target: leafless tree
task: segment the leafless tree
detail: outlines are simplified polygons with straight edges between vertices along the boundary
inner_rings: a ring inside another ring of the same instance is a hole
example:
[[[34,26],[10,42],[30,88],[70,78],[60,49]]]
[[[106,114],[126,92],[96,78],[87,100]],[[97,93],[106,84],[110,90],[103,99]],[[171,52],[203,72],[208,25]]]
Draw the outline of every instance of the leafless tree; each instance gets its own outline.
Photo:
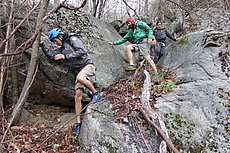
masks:
[[[33,50],[31,57],[28,71],[25,82],[16,105],[15,105],[10,122],[8,128],[8,130],[11,125],[13,125],[17,123],[21,113],[21,111],[26,100],[28,96],[30,88],[33,82],[37,69],[37,64],[39,56],[38,57],[38,52],[40,41],[41,30],[43,22],[52,14],[62,7],[69,9],[79,9],[85,6],[87,0],[84,0],[80,6],[78,7],[70,7],[64,4],[67,1],[65,0],[61,3],[55,6],[51,11],[46,14],[46,10],[49,3],[49,0],[43,0],[42,3],[37,20],[37,23],[34,34],[22,45],[17,48],[19,49],[16,49],[15,53],[11,53],[7,52],[7,47],[13,36],[17,30],[22,24],[25,20],[27,20],[30,15],[34,10],[41,3],[37,3],[37,4],[24,18],[14,29],[8,30],[7,28],[7,33],[6,38],[2,41],[0,45],[1,47],[5,46],[5,50],[3,54],[0,54],[1,59],[4,59],[5,62],[8,57],[12,57],[13,55],[17,55],[21,53],[32,46],[32,52]],[[3,78],[2,82],[6,81]],[[4,136],[7,132],[7,129],[4,134]],[[1,103],[2,105],[2,100]]]
[[[225,10],[229,10],[230,8],[230,4],[229,0],[224,0],[224,2]]]
[[[92,10],[89,12],[93,12],[91,14],[95,17],[100,18],[98,19],[102,18],[102,16],[105,10],[106,5],[108,1],[109,0],[90,0],[89,4],[90,2],[92,5],[90,6],[92,6],[90,10]]]
[[[7,74],[6,72],[6,68],[9,66],[10,62],[10,58],[9,57],[4,59],[2,57],[0,60],[1,60],[0,77],[0,107],[1,105],[0,113],[1,115],[4,111],[3,110],[3,97],[4,87],[6,83],[5,79]],[[9,36],[10,33],[13,28],[13,14],[14,2],[13,0],[7,3],[7,1],[5,0],[3,3],[7,4],[5,5],[4,6],[4,12],[5,12],[4,16],[4,20],[8,22],[8,24],[6,26],[6,36]],[[9,41],[5,44],[3,53],[5,53],[5,54],[10,52],[11,45],[13,44],[14,39],[13,36],[10,40],[12,41]]]

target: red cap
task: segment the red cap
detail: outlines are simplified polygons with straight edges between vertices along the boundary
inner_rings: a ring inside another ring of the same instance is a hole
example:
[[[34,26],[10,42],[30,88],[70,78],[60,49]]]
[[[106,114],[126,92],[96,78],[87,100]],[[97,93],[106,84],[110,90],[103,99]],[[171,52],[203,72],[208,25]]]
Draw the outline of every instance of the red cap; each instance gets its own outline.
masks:
[[[130,17],[127,18],[125,23],[127,24],[128,22],[132,22],[130,23],[135,24],[135,21]]]

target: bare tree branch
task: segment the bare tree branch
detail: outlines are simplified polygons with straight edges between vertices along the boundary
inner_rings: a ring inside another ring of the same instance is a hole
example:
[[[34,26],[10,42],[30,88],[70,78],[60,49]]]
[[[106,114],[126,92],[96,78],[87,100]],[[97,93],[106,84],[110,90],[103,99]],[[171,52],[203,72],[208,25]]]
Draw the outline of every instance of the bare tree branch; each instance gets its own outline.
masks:
[[[174,4],[183,10],[190,16],[190,13],[192,12],[190,12],[185,8],[179,4],[171,0],[165,0],[168,1]]]
[[[226,10],[230,9],[230,4],[229,0],[224,0],[224,4],[225,10]]]
[[[61,7],[71,10],[78,10],[82,8],[87,4],[87,0],[84,0],[80,6],[78,7],[74,7],[70,6],[72,7],[65,5],[63,4],[65,3],[61,3],[61,5],[60,3]]]
[[[138,14],[135,9],[132,8],[126,1],[127,0],[122,0],[128,8],[130,8],[135,14],[138,18],[139,20],[140,18]],[[127,13],[128,13],[128,12],[127,11]],[[130,16],[130,15],[129,14],[129,16]]]
[[[15,28],[6,39],[3,40],[0,45],[0,50],[4,44],[11,38],[14,33],[15,35],[15,33],[24,22],[28,19],[31,14],[40,4],[40,1],[37,5],[32,8],[32,9],[26,16]]]

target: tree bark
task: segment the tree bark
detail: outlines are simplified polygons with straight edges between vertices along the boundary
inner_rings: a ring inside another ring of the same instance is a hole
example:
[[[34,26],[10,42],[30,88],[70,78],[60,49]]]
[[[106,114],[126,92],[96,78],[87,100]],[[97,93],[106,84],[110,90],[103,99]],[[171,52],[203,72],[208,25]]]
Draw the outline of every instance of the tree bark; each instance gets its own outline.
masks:
[[[0,75],[0,115],[2,119],[1,121],[4,127],[4,116],[3,99],[3,95],[5,83],[6,69],[6,68],[9,64],[10,59],[11,58],[7,57],[4,59],[0,59],[1,60]],[[6,5],[4,5],[5,7],[4,6],[5,17],[4,15],[5,21],[8,21],[7,29],[6,33],[6,37],[8,37],[10,34],[11,29],[12,31],[12,20],[13,14],[14,0],[12,0],[10,3],[6,1],[5,2]],[[5,45],[4,53],[8,53],[9,51],[10,46],[10,42],[7,42]],[[0,144],[0,153],[3,149],[3,146],[4,145]]]
[[[144,3],[144,15],[147,16],[148,16],[149,12],[148,14],[149,10],[148,12],[149,5],[148,4],[148,0],[145,0]]]
[[[39,48],[41,33],[41,26],[42,22],[41,22],[46,13],[49,2],[49,0],[43,0],[41,6],[38,16],[37,20],[36,29],[35,33],[38,33],[37,37],[33,45],[32,50],[33,50],[30,62],[29,69],[27,75],[26,80],[24,84],[23,88],[18,101],[13,111],[12,116],[10,120],[9,127],[18,123],[20,117],[21,111],[26,100],[28,96],[30,87],[31,87],[33,81],[36,74],[37,67],[39,55]]]
[[[165,153],[167,152],[167,146],[171,149],[174,153],[179,153],[179,152],[173,145],[169,138],[169,136],[167,132],[167,130],[163,121],[158,113],[151,108],[149,101],[150,98],[151,82],[150,74],[145,70],[144,72],[145,76],[145,82],[144,80],[143,90],[142,94],[140,98],[142,105],[142,107],[140,107],[140,110],[150,125],[154,127],[158,133],[159,133],[163,140],[160,145],[159,149],[160,153]],[[157,126],[154,122],[155,121],[159,122],[160,127]],[[166,143],[167,145],[166,147]]]
[[[18,83],[18,75],[17,71],[16,58],[13,56],[11,56],[10,59],[10,65],[14,65],[10,68],[11,74],[12,90],[12,100],[13,104],[17,104],[15,103],[17,102],[19,97],[17,96],[19,96]],[[16,50],[16,44],[14,34],[13,34],[11,38],[9,40],[9,51],[10,53],[14,53]],[[14,12],[14,8],[13,8],[14,6],[12,4],[11,11],[13,15]],[[14,29],[14,25],[12,20],[11,28],[10,28],[11,30]]]
[[[19,96],[18,81],[18,76],[17,69],[18,69],[16,60],[17,60],[13,55],[11,58],[11,65],[14,65],[11,68],[12,88],[12,100],[13,104],[17,104],[16,103],[18,100]],[[15,39],[14,36],[12,36],[9,42],[10,42],[10,51],[13,51],[13,53],[16,49]]]
[[[5,58],[1,58],[0,61],[1,59],[0,74],[0,105],[1,109],[0,110],[0,114],[4,113],[3,112],[3,95],[5,83],[6,69],[6,68],[9,64],[9,57]],[[7,23],[9,23],[7,27],[6,36],[7,38],[10,34],[11,29],[12,31],[12,23],[13,9],[14,1],[10,1],[12,2],[10,3],[6,1],[5,0],[4,10],[5,14],[4,18],[5,18],[4,20],[9,22]],[[10,45],[8,41],[5,45],[4,52],[4,53],[8,53],[9,51],[9,45]]]

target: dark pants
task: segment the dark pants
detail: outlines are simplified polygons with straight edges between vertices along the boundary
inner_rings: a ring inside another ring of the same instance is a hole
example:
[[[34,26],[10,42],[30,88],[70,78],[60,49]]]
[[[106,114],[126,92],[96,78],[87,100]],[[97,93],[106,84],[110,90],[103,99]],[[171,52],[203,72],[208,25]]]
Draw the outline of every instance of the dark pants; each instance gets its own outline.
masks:
[[[165,46],[166,48],[165,43],[161,43],[160,42],[156,43],[156,45],[152,46],[151,45],[151,50],[150,55],[153,60],[156,65],[157,63],[164,54],[165,52]]]

